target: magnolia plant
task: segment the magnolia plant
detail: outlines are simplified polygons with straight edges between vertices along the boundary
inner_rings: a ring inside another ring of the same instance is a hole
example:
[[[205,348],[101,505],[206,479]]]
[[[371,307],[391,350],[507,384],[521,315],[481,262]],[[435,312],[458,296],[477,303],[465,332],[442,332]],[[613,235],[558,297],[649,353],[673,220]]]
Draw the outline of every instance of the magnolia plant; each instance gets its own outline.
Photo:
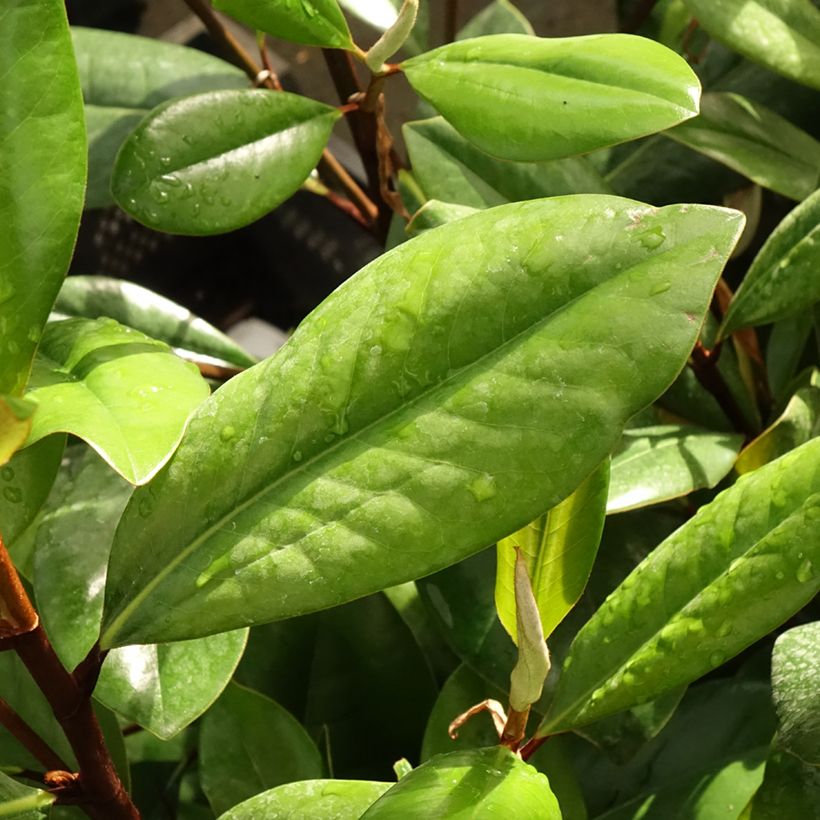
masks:
[[[820,586],[820,382],[816,367],[820,290],[819,10],[811,0],[668,0],[620,4],[622,33],[542,40],[508,0],[496,0],[458,30],[458,5],[389,0],[215,0],[187,0],[225,60],[188,48],[110,31],[69,28],[61,0],[3,0],[0,23],[0,650],[0,817],[119,818],[485,818],[809,820],[820,807],[820,630],[814,598]],[[100,276],[66,275],[83,209],[117,206],[151,230],[190,235],[224,234],[261,218],[301,189],[324,199],[388,248],[313,309],[276,354],[259,363],[222,332],[140,285]],[[267,35],[323,50],[339,105],[283,91],[267,51]],[[385,112],[401,74],[419,96],[420,117],[392,135]],[[327,142],[343,119],[361,156],[362,178],[340,164]],[[429,17],[445,5],[449,41],[431,50]],[[223,13],[257,31],[258,50],[241,45]]]

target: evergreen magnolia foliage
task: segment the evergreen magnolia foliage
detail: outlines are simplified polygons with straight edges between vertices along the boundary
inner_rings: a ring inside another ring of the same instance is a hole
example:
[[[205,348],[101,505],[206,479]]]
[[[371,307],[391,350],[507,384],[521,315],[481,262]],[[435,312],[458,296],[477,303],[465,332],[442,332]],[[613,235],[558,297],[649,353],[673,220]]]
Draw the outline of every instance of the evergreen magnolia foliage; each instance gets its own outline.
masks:
[[[621,33],[541,39],[509,0],[494,0],[444,43],[431,41],[431,17],[450,4],[413,0],[218,0],[213,7],[258,32],[261,55],[244,51],[208,3],[190,2],[227,58],[126,34],[69,27],[61,0],[3,0],[0,20],[0,651],[0,817],[183,818],[536,818],[546,820],[809,820],[820,817],[820,636],[816,595],[820,586],[820,99],[820,11],[812,0],[620,2]],[[117,207],[154,231],[195,236],[222,234],[259,220],[301,189],[325,199],[383,242],[386,250],[313,309],[276,354],[259,362],[220,331],[156,293],[123,279],[67,274],[83,208]],[[266,36],[324,50],[340,105],[284,91],[265,63]],[[400,73],[418,93],[419,115],[394,143],[384,115]],[[367,178],[354,180],[327,147],[341,120],[349,123]]]

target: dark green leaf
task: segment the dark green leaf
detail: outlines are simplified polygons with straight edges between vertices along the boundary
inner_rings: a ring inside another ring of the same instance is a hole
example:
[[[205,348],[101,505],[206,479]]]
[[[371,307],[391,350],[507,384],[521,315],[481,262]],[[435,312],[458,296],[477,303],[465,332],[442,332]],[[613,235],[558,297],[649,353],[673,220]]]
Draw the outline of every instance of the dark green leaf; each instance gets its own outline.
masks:
[[[247,630],[237,630],[195,640],[156,645],[139,645],[122,647],[107,655],[94,695],[103,703],[127,720],[139,724],[161,738],[168,739],[183,729],[210,707],[229,681],[243,653],[247,637]]]
[[[762,105],[735,94],[725,93],[709,93],[702,96],[700,116],[669,131],[667,136],[724,164],[762,186],[797,200],[805,199],[817,188],[820,177],[820,144],[813,137]]]
[[[820,11],[808,0],[719,0],[684,0],[703,28],[712,36],[748,58],[796,81],[820,89]]]
[[[339,110],[301,96],[283,92],[273,94],[265,90],[228,90],[200,94],[163,104],[149,114],[123,144],[113,172],[112,192],[117,203],[142,223],[154,229],[183,234],[200,235],[222,233],[247,225],[275,208],[299,189],[320,159],[335,121],[340,117]]]
[[[735,434],[719,433],[691,426],[666,425],[662,426],[632,428],[625,431],[620,448],[613,454],[607,512],[614,513],[658,503],[685,495],[697,489],[713,487],[730,472],[743,442],[743,437]]]
[[[820,299],[820,278],[816,275],[820,259],[820,190],[794,209],[771,234],[755,259],[731,303],[720,332],[724,337],[740,328],[772,322],[800,312]]]
[[[820,820],[820,768],[805,763],[790,754],[777,750],[773,750],[766,764],[763,782],[747,810],[748,814],[743,814],[740,820]]]
[[[118,32],[72,27],[71,33],[82,88],[88,133],[89,177],[85,203],[87,208],[102,207],[113,203],[110,188],[111,173],[117,153],[126,137],[152,108],[172,98],[218,89],[247,87],[249,82],[244,72],[224,61],[195,49],[161,41]]]
[[[178,444],[192,411],[210,394],[208,386],[195,366],[180,359],[164,344],[109,319],[93,320],[76,318],[50,323],[43,336],[27,396],[38,404],[28,442],[33,443],[55,432],[68,432],[86,440],[109,464],[132,484],[146,483],[168,459]]]
[[[47,816],[46,810],[56,799],[55,795],[43,790],[30,787],[16,781],[0,772],[0,817],[18,820],[36,820]]]
[[[413,169],[413,173],[427,198],[477,208],[484,208],[515,201],[573,193],[609,193],[609,188],[585,157],[576,157],[546,162],[512,162],[498,159],[483,152],[466,140],[442,116],[431,119],[408,123],[402,128]]]
[[[477,209],[467,206],[433,200],[429,200],[416,212],[406,228],[407,234],[416,235],[464,217],[474,214]]]
[[[512,204],[480,213],[428,232],[382,256],[334,292],[301,326],[277,355],[231,380],[202,406],[172,464],[127,506],[113,549],[107,588],[105,646],[189,637],[320,609],[435,571],[524,525],[568,495],[612,449],[628,419],[664,392],[693,345],[716,279],[742,224],[736,212],[690,205],[657,210],[612,197],[578,196]]]
[[[779,636],[775,644],[772,659],[772,691],[779,724],[778,737],[779,746],[811,765],[820,765],[820,686],[820,622],[813,622],[796,627]]]
[[[488,153],[511,160],[532,161],[559,159],[664,130],[697,114],[700,88],[697,78],[682,58],[655,42],[625,34],[607,34],[573,38],[541,39],[524,35],[502,34],[449,44],[406,61],[403,66],[410,84],[470,141]]]
[[[0,8],[0,29],[5,35],[0,54],[0,155],[4,167],[0,176],[0,312],[0,394],[20,394],[24,388],[38,340],[69,263],[81,215],[86,173],[86,141],[80,86],[70,40],[63,0],[5,0]]]
[[[214,0],[215,7],[251,27],[296,43],[334,48],[350,49],[354,48],[346,22],[336,0],[273,0]]]
[[[521,530],[499,541],[495,594],[496,607],[500,621],[517,644],[516,613],[517,609],[514,588],[516,547],[520,548],[531,582],[541,620],[544,636],[548,638],[581,596],[597,553],[606,514],[609,465],[608,459],[586,478],[574,492],[555,507]]]
[[[359,820],[363,812],[390,787],[390,783],[355,780],[309,780],[281,786],[252,798],[235,807],[218,820],[293,820],[294,807],[298,806],[299,813],[304,817],[325,820]]]
[[[535,820],[561,820],[560,808],[546,778],[507,749],[497,746],[489,748],[454,752],[434,757],[402,779],[388,791],[362,815],[362,820],[376,820],[380,818],[419,817],[449,818],[461,816],[488,817],[505,816],[514,805],[516,814]]]
[[[108,317],[172,346],[215,357],[240,367],[250,367],[257,361],[231,339],[209,324],[186,309],[166,298],[132,282],[103,276],[71,276],[66,279],[57,298],[55,309],[65,315],[92,319]]]
[[[668,538],[625,580],[577,635],[565,662],[554,701],[538,733],[545,734],[580,725],[650,699],[667,690],[696,679],[733,656],[791,616],[813,597],[820,586],[820,540],[818,536],[820,492],[820,440],[816,440],[740,479]]]
[[[787,389],[797,373],[801,358],[809,340],[813,325],[813,311],[805,310],[773,324],[766,347],[766,370],[770,387],[777,404],[788,398]]]
[[[322,777],[323,767],[318,749],[298,721],[274,701],[256,692],[231,683],[206,715],[200,731],[199,770],[203,788],[215,813],[219,815],[246,799],[285,783]]]
[[[530,35],[535,35],[532,26],[525,16],[508,0],[492,0],[489,4],[471,19],[457,34],[457,40],[464,40],[482,36],[507,33]]]

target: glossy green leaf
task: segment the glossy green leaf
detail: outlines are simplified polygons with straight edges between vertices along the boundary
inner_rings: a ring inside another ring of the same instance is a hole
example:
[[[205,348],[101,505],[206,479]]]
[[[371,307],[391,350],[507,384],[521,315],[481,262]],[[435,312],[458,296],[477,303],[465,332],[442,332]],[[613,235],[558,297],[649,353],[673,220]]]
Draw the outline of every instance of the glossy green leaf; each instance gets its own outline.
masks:
[[[746,57],[792,79],[815,88],[820,88],[820,11],[809,0],[720,0],[684,0],[703,28],[712,36]]]
[[[154,229],[180,234],[205,235],[227,232],[259,219],[295,193],[318,163],[339,113],[337,109],[298,95],[283,92],[274,94],[264,90],[228,90],[199,94],[165,103],[152,111],[126,140],[119,153],[112,177],[112,192],[117,203],[140,222]]]
[[[516,814],[535,820],[561,820],[560,808],[546,778],[507,749],[496,746],[489,748],[454,752],[434,757],[403,778],[370,807],[362,816],[362,820],[405,817],[456,817],[461,816],[488,817],[505,816],[514,805]]]
[[[82,88],[88,134],[89,176],[85,204],[87,208],[103,207],[113,203],[110,188],[111,173],[117,153],[128,135],[151,109],[169,99],[212,90],[247,87],[249,82],[244,72],[229,63],[196,49],[124,33],[72,26],[71,34]]]
[[[108,317],[172,346],[215,357],[240,367],[250,367],[257,361],[230,338],[202,319],[197,317],[185,308],[160,295],[132,282],[103,276],[70,276],[65,281],[55,302],[55,309],[64,315],[94,319]]]
[[[779,724],[778,738],[780,746],[810,765],[820,765],[820,688],[817,684],[820,679],[820,622],[812,622],[794,628],[779,636],[775,644],[772,659],[772,691]]]
[[[14,780],[0,771],[0,817],[18,820],[36,820],[47,816],[46,810],[56,799],[55,795],[43,790],[30,787]]]
[[[667,136],[724,164],[762,186],[796,200],[802,200],[814,192],[820,180],[820,143],[808,134],[762,105],[739,95],[727,93],[709,93],[702,96],[700,116],[667,132]]]
[[[34,538],[33,579],[40,618],[58,655],[67,668],[74,669],[91,649],[98,638],[103,602],[107,561],[116,524],[134,488],[121,478],[90,448],[83,445],[73,445],[66,450],[63,467],[43,508]],[[49,438],[29,449],[33,450],[53,440]]]
[[[551,160],[576,155],[669,128],[697,114],[700,88],[697,78],[682,58],[655,42],[625,34],[607,34],[582,37],[544,39],[513,34],[489,36],[447,45],[406,61],[402,66],[413,88],[428,101],[465,137],[489,154],[511,160],[528,161]]]
[[[762,784],[747,809],[748,813],[741,816],[740,820],[786,820],[791,817],[797,820],[820,820],[820,768],[809,765],[790,754],[774,749],[767,762]]]
[[[547,638],[575,604],[583,591],[596,556],[606,513],[609,464],[608,460],[588,476],[574,492],[555,507],[521,530],[499,541],[495,594],[496,606],[500,620],[511,637],[517,642],[516,611],[514,580],[517,546],[521,550],[531,581],[544,633]]]
[[[463,137],[442,116],[404,124],[403,132],[414,174],[426,197],[473,208],[484,208],[515,201],[575,193],[609,193],[609,188],[589,162],[581,156],[546,162],[512,162],[495,158],[478,149]]]
[[[433,200],[429,200],[416,212],[406,228],[407,233],[412,236],[417,235],[426,231],[475,213],[478,209],[467,206]]]
[[[579,196],[514,204],[476,214],[413,239],[374,261],[331,295],[299,328],[277,355],[231,380],[203,405],[170,465],[126,509],[112,553],[107,589],[104,646],[184,638],[321,609],[426,574],[457,561],[528,522],[569,494],[611,450],[628,418],[661,394],[681,367],[694,342],[716,279],[742,224],[736,212],[686,205],[658,211],[618,198]]]
[[[809,309],[775,322],[771,329],[766,347],[765,363],[769,386],[774,397],[776,405],[788,398],[788,389],[798,370],[802,356],[811,335],[813,326],[813,312]]]
[[[457,35],[457,40],[464,40],[482,36],[500,34],[512,34],[535,35],[532,26],[523,13],[508,0],[493,0],[488,5],[470,19],[460,30]]]
[[[0,394],[20,394],[25,386],[38,340],[69,263],[81,215],[86,173],[86,141],[80,87],[72,51],[63,0],[6,0],[0,9],[0,30],[5,34],[0,56],[0,112],[0,155],[2,162],[0,180],[0,314]]]
[[[250,0],[214,0],[215,7],[253,28],[296,43],[333,48],[354,49],[347,24],[336,0]]]
[[[771,234],[753,262],[732,301],[721,328],[721,335],[725,336],[741,328],[775,321],[797,313],[814,303],[820,301],[820,277],[816,276],[820,260],[820,190],[792,211]]]
[[[31,426],[31,418],[37,406],[32,402],[10,396],[0,396],[0,465],[6,464],[16,451],[20,449],[28,437]]]
[[[180,440],[190,416],[199,403],[209,395],[209,388],[195,366],[180,359],[164,344],[109,319],[95,321],[75,318],[49,324],[43,336],[27,396],[38,404],[28,442],[33,443],[55,432],[69,432],[85,440],[118,472],[134,485],[147,482],[168,459]]]
[[[215,813],[219,815],[241,802],[259,793],[289,782],[320,778],[324,771],[318,749],[299,722],[275,701],[231,682],[205,717],[200,730],[199,770],[203,788]]]
[[[739,474],[750,472],[790,451],[820,434],[820,374],[815,369],[811,384],[798,390],[792,397],[782,414],[772,425],[746,447],[740,455],[735,466]]]
[[[613,455],[607,513],[614,513],[658,503],[685,495],[697,489],[713,487],[730,472],[743,442],[742,435],[715,432],[687,425],[663,425],[663,426],[631,428],[625,431],[620,447]]]
[[[127,720],[138,724],[164,740],[173,737],[210,707],[228,683],[243,653],[247,638],[247,630],[235,630],[200,639],[166,644],[125,646],[112,652],[106,657],[94,694],[96,698]]]
[[[815,440],[744,477],[706,506],[658,547],[607,600],[576,637],[565,662],[554,701],[538,733],[546,734],[583,724],[650,699],[667,690],[696,679],[733,656],[791,616],[813,597],[820,587],[820,513],[820,440]]]
[[[218,820],[258,820],[263,817],[267,820],[292,820],[296,805],[302,817],[326,820],[359,820],[363,812],[390,787],[390,783],[356,780],[335,780],[309,780],[283,785],[245,801],[221,816]]]

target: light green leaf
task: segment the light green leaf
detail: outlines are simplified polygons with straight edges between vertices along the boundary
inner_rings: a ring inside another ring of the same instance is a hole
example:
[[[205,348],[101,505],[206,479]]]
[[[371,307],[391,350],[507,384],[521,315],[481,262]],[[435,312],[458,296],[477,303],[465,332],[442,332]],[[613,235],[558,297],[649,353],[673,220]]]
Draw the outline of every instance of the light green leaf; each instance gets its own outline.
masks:
[[[746,57],[798,82],[820,89],[820,11],[809,0],[708,0],[684,0],[701,25],[710,35]]]
[[[449,44],[406,61],[402,66],[415,91],[431,103],[461,134],[487,153],[507,159],[523,161],[551,160],[576,155],[669,128],[697,114],[700,86],[696,76],[682,58],[655,42],[626,34],[607,34],[582,37],[544,39],[515,34],[490,36]]]
[[[805,763],[791,754],[773,749],[767,762],[762,784],[747,809],[748,814],[741,815],[741,820],[786,820],[792,818],[796,820],[820,820],[820,768]]]
[[[555,507],[521,530],[499,541],[495,596],[499,618],[510,636],[517,642],[516,613],[514,586],[516,547],[520,548],[531,579],[544,633],[547,638],[578,600],[585,586],[597,553],[605,518],[609,477],[609,464],[608,460],[588,476],[574,492]]]
[[[322,777],[323,767],[319,751],[305,730],[296,719],[274,701],[252,690],[230,683],[218,700],[204,717],[200,731],[199,756],[199,771],[203,789],[215,813],[219,815],[246,799],[285,783]]]
[[[746,447],[739,456],[735,468],[739,474],[750,472],[777,458],[820,434],[820,373],[816,369],[812,375],[811,384],[798,390],[791,399],[780,417],[766,430]]]
[[[820,277],[816,274],[820,261],[820,191],[817,191],[788,215],[771,234],[753,262],[731,303],[720,332],[723,337],[741,328],[769,323],[798,313],[814,303],[820,301]]]
[[[112,194],[119,205],[142,223],[157,230],[190,235],[207,235],[230,231],[255,221],[295,193],[318,163],[335,121],[341,116],[337,109],[295,94],[262,90],[228,90],[205,93],[168,102],[154,109],[125,141],[118,155],[112,178]]]
[[[356,780],[335,780],[309,780],[283,785],[245,801],[221,816],[218,820],[258,820],[263,817],[267,820],[292,820],[295,805],[303,817],[325,820],[358,820],[371,804],[390,788],[390,783]]]
[[[798,757],[807,764],[820,765],[820,688],[817,684],[820,679],[820,623],[816,621],[793,628],[779,636],[775,643],[772,659],[772,692],[779,723],[778,742],[780,747]]]
[[[615,197],[576,196],[512,204],[464,218],[403,244],[366,267],[336,291],[305,321],[277,355],[231,380],[203,404],[172,464],[128,504],[114,544],[107,588],[104,646],[190,637],[324,608],[431,572],[455,562],[530,521],[568,495],[612,449],[628,419],[663,392],[683,364],[695,340],[715,281],[743,222],[736,211],[681,205],[660,211]]]
[[[0,31],[5,33],[0,55],[0,112],[0,158],[0,296],[0,394],[21,394],[27,380],[34,352],[71,257],[82,210],[86,171],[86,141],[80,87],[73,55],[63,0],[5,0],[0,8]]]
[[[626,429],[620,446],[613,456],[607,510],[609,514],[646,506],[686,495],[694,490],[713,487],[730,472],[743,442],[742,435],[715,432],[688,425],[664,425]]]
[[[209,395],[209,388],[195,366],[180,359],[164,344],[109,319],[95,321],[75,318],[49,324],[42,339],[27,396],[38,404],[28,442],[33,443],[55,432],[68,432],[86,440],[112,467],[132,484],[146,483],[168,459],[180,440],[189,417],[199,403]]]
[[[25,442],[29,434],[31,426],[31,417],[36,409],[36,404],[32,402],[12,396],[0,396],[0,465],[6,464]]]
[[[240,367],[250,367],[257,361],[230,338],[202,319],[197,317],[185,308],[160,295],[132,282],[103,276],[70,276],[65,280],[55,303],[55,309],[64,315],[94,319],[108,317],[172,346],[215,357]]]
[[[333,48],[354,49],[348,26],[336,0],[266,0],[214,0],[215,7],[253,28],[296,43]]]
[[[536,820],[561,820],[560,809],[546,777],[505,748],[496,746],[489,748],[454,752],[434,757],[403,778],[370,807],[362,816],[362,820],[377,820],[381,818],[418,817],[455,817],[461,816],[487,817],[505,816],[513,805],[518,815]]]
[[[462,40],[489,35],[514,33],[512,34],[534,35],[534,31],[530,23],[521,11],[514,6],[509,0],[494,0],[472,18],[457,34],[457,40]]]
[[[94,693],[96,698],[128,721],[139,724],[160,738],[169,739],[186,727],[210,707],[228,683],[243,653],[247,638],[247,630],[236,630],[196,640],[156,645],[123,646],[107,655]]]
[[[820,179],[820,144],[811,136],[761,104],[735,94],[725,93],[708,93],[701,98],[701,114],[694,119],[668,131],[665,135],[724,164],[762,186],[796,200],[802,200],[814,192]]]
[[[429,200],[416,212],[406,228],[407,234],[416,235],[464,217],[476,213],[476,208],[435,200]]]
[[[512,162],[495,158],[477,148],[465,139],[442,116],[404,124],[403,133],[413,168],[413,174],[426,197],[475,208],[484,208],[515,201],[575,193],[609,193],[609,188],[585,157],[576,157],[546,162]]]
[[[88,133],[89,177],[85,204],[87,208],[103,207],[113,203],[110,188],[111,173],[117,153],[128,135],[151,109],[169,99],[212,90],[248,87],[249,81],[244,72],[228,63],[196,49],[124,33],[77,27],[72,27],[71,32],[83,95]]]
[[[650,699],[667,690],[696,679],[733,656],[790,617],[814,596],[820,587],[820,508],[820,440],[815,440],[746,476],[720,495],[662,543],[607,600],[576,637],[565,662],[554,701],[538,733],[543,735],[584,724]]]
[[[0,817],[18,820],[34,820],[47,817],[45,809],[55,801],[56,796],[46,791],[30,787],[16,781],[0,772]]]

